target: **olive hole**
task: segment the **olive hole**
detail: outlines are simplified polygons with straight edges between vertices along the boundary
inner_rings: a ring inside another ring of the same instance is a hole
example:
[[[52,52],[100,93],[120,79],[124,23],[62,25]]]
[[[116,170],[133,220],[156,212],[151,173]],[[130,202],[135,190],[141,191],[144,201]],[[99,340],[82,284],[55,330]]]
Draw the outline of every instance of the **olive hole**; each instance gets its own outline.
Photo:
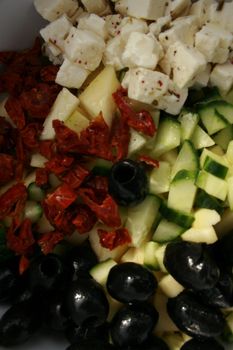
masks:
[[[126,164],[127,163],[123,164],[119,165],[121,166],[116,167],[113,175],[116,182],[117,181],[118,183],[125,184],[129,182],[132,181],[136,174],[136,169],[130,164]]]
[[[50,257],[43,261],[40,266],[40,271],[41,269],[42,274],[48,277],[52,277],[56,275],[59,271],[59,265],[55,258]]]

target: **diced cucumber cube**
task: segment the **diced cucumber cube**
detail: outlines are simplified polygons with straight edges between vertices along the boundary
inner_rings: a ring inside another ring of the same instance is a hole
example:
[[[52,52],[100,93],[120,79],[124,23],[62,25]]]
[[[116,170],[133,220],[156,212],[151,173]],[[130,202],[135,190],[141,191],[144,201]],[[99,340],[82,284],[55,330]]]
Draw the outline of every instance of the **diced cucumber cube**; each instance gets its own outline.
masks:
[[[168,162],[160,161],[159,163],[159,167],[152,170],[149,176],[149,193],[154,194],[158,194],[165,193],[169,191],[170,183],[171,166]]]
[[[226,181],[215,176],[210,173],[206,172],[205,170],[201,170],[198,175],[196,182],[197,187],[201,188],[202,189],[209,194],[223,201],[225,200],[227,195],[228,189],[227,183]]]

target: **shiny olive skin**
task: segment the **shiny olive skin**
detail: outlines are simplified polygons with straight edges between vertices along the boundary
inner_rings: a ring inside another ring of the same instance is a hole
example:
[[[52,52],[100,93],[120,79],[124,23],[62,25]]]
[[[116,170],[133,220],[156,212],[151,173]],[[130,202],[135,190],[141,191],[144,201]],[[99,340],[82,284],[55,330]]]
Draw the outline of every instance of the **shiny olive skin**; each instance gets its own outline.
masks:
[[[133,206],[141,202],[145,197],[148,192],[148,179],[143,165],[139,162],[134,161],[130,159],[125,159],[117,162],[113,165],[110,171],[109,178],[109,192],[119,205],[124,206]]]
[[[68,312],[71,318],[75,324],[80,325],[85,327],[90,326],[96,327],[106,322],[109,310],[109,305],[104,291],[101,285],[97,283],[94,279],[80,277],[77,281],[73,281],[69,287],[66,297],[66,304]]]
[[[57,331],[64,331],[68,326],[70,319],[68,313],[66,309],[65,300],[63,293],[59,293],[54,294],[49,300],[48,305],[46,311],[46,324],[48,328]]]
[[[8,309],[3,315],[0,321],[0,346],[13,346],[21,344],[27,341],[31,337],[42,327],[43,319],[43,310],[39,307],[31,300],[27,300],[20,303],[15,304]]]
[[[98,327],[87,327],[75,325],[73,322],[69,322],[67,328],[66,326],[65,335],[70,344],[77,343],[78,343],[84,340],[88,340],[97,339],[101,333],[101,340],[105,342],[108,342],[109,336],[109,327],[108,323],[104,323],[104,324]]]
[[[205,304],[193,293],[189,291],[185,291],[181,293],[176,297],[168,299],[167,306],[167,310],[170,317],[179,329],[185,333],[193,337],[205,337],[209,338],[218,336],[223,332],[225,325],[225,320],[221,312],[217,309],[212,307]]]
[[[224,347],[214,339],[206,339],[204,340],[192,339],[184,343],[180,350],[224,350]]]
[[[146,302],[131,303],[133,304],[124,305],[114,316],[111,322],[110,327],[110,332],[111,338],[114,344],[118,347],[137,346],[145,342],[151,334],[158,320],[159,315],[156,309],[150,304]]]
[[[202,290],[212,288],[217,282],[219,278],[220,271],[217,265],[209,253],[204,244],[182,241],[177,242],[173,242],[168,244],[165,251],[164,260],[164,264],[169,273],[181,284],[186,287],[196,290]]]
[[[216,285],[209,289],[203,290],[198,293],[203,302],[220,308],[227,308],[233,306],[233,281],[232,274],[226,272],[221,271],[219,279]]]
[[[93,340],[84,340],[79,342],[75,344],[70,345],[66,350],[117,350],[114,346],[114,345],[102,341],[97,338]]]
[[[114,266],[110,271],[108,276],[107,283],[107,289],[110,295],[114,298],[120,301],[125,303],[137,301],[145,301],[149,299],[155,292],[157,285],[157,281],[154,275],[145,267],[139,264],[132,262],[126,262]]]
[[[169,350],[169,348],[165,342],[160,338],[156,336],[151,336],[149,339],[140,345],[136,346],[135,345],[131,346],[127,346],[119,349],[122,350]]]
[[[12,291],[16,289],[17,287],[18,282],[18,278],[16,274],[14,273],[10,267],[6,266],[2,266],[1,268],[0,266],[0,301],[4,301],[9,300],[12,294]]]

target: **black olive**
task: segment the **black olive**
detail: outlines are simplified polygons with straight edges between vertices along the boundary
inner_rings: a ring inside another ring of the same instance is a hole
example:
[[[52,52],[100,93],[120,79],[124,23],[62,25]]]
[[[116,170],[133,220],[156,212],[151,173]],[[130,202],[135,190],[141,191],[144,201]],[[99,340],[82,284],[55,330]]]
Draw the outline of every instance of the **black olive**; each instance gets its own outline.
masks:
[[[66,329],[69,323],[70,318],[69,320],[68,312],[67,312],[63,293],[56,293],[50,298],[49,299],[48,305],[46,311],[46,323],[49,328],[53,330],[62,331]]]
[[[112,166],[109,177],[109,192],[113,197],[119,205],[126,206],[132,206],[137,204],[141,202],[145,197],[148,191],[148,181],[146,173],[142,164],[139,162],[134,161],[130,159],[126,159],[117,162]]]
[[[114,346],[114,345],[102,341],[97,338],[93,340],[84,340],[74,344],[70,345],[66,350],[116,350]]]
[[[210,339],[201,340],[197,339],[192,339],[184,343],[180,350],[224,350],[224,347],[214,339],[210,338]]]
[[[180,283],[185,287],[197,290],[202,290],[211,288],[217,283],[219,276],[220,272],[218,267],[206,248],[206,246],[200,243],[187,242],[183,241],[173,242],[168,244],[165,251],[164,260],[164,264],[169,273]]]
[[[159,315],[156,309],[150,304],[146,302],[138,302],[123,306],[114,316],[111,322],[110,326],[110,330],[111,338],[114,344],[119,347],[134,346],[140,345],[147,340],[155,326],[158,320]]]
[[[157,282],[155,276],[146,268],[139,264],[132,262],[128,262],[116,265],[110,270],[107,281],[107,288],[110,295],[114,298],[122,302],[145,301],[154,294],[157,286]]]
[[[71,344],[76,343],[77,343],[83,340],[87,340],[96,339],[101,333],[101,340],[107,342],[109,338],[109,327],[108,323],[104,323],[104,324],[98,327],[86,327],[79,325],[77,325],[72,322],[70,322],[67,327],[65,331],[65,334],[67,339]]]
[[[42,326],[43,320],[43,310],[36,306],[32,300],[27,300],[20,303],[16,304],[9,308],[3,315],[0,321],[0,345],[5,346],[12,346],[21,344],[28,340],[31,336],[35,334]]]
[[[97,283],[94,279],[88,279],[80,277],[78,280],[72,282],[70,286],[67,294],[66,299],[67,308],[72,320],[78,325],[87,326],[93,326],[97,327],[106,322],[109,310],[109,304],[102,286]]]
[[[18,278],[14,271],[9,267],[7,266],[4,266],[0,267],[0,301],[4,301],[9,300],[12,294],[12,290],[13,292],[17,287],[18,282]]]
[[[213,250],[215,254],[215,258],[221,266],[226,267],[232,268],[233,266],[233,256],[232,252],[233,240],[233,230],[226,235],[224,236],[215,243],[212,246]]]
[[[71,277],[62,259],[58,255],[52,254],[43,255],[36,258],[32,261],[29,270],[29,279],[30,287],[32,291],[50,291],[54,289],[61,288],[65,286]]]
[[[168,313],[171,318],[178,328],[182,331],[193,337],[214,337],[218,336],[223,332],[225,325],[225,320],[221,312],[217,309],[212,307],[205,304],[193,293],[189,291],[185,291],[180,293],[177,297],[168,299],[167,308]]]
[[[208,304],[221,308],[227,308],[232,306],[233,304],[233,282],[232,275],[229,273],[221,271],[219,279],[216,285],[209,289],[203,290],[199,292],[199,294],[202,300],[207,304]]]

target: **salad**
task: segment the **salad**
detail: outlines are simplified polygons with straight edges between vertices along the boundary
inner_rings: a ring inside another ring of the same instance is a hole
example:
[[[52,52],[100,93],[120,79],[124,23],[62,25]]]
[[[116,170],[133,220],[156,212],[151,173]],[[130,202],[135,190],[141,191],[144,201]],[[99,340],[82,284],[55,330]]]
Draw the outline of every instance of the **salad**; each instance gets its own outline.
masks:
[[[233,12],[233,2],[217,2],[213,0],[199,0],[193,3],[189,0],[121,0],[117,1],[97,0],[34,0],[36,11],[49,23],[39,32],[32,48],[19,52],[0,52],[0,62],[3,66],[0,76],[0,185],[0,303],[10,306],[0,319],[0,347],[12,347],[25,343],[43,330],[62,335],[71,344],[66,350],[112,349],[131,350],[186,350],[201,349],[223,350],[226,342],[233,343],[233,258],[232,254],[233,238],[233,27],[231,19]]]

